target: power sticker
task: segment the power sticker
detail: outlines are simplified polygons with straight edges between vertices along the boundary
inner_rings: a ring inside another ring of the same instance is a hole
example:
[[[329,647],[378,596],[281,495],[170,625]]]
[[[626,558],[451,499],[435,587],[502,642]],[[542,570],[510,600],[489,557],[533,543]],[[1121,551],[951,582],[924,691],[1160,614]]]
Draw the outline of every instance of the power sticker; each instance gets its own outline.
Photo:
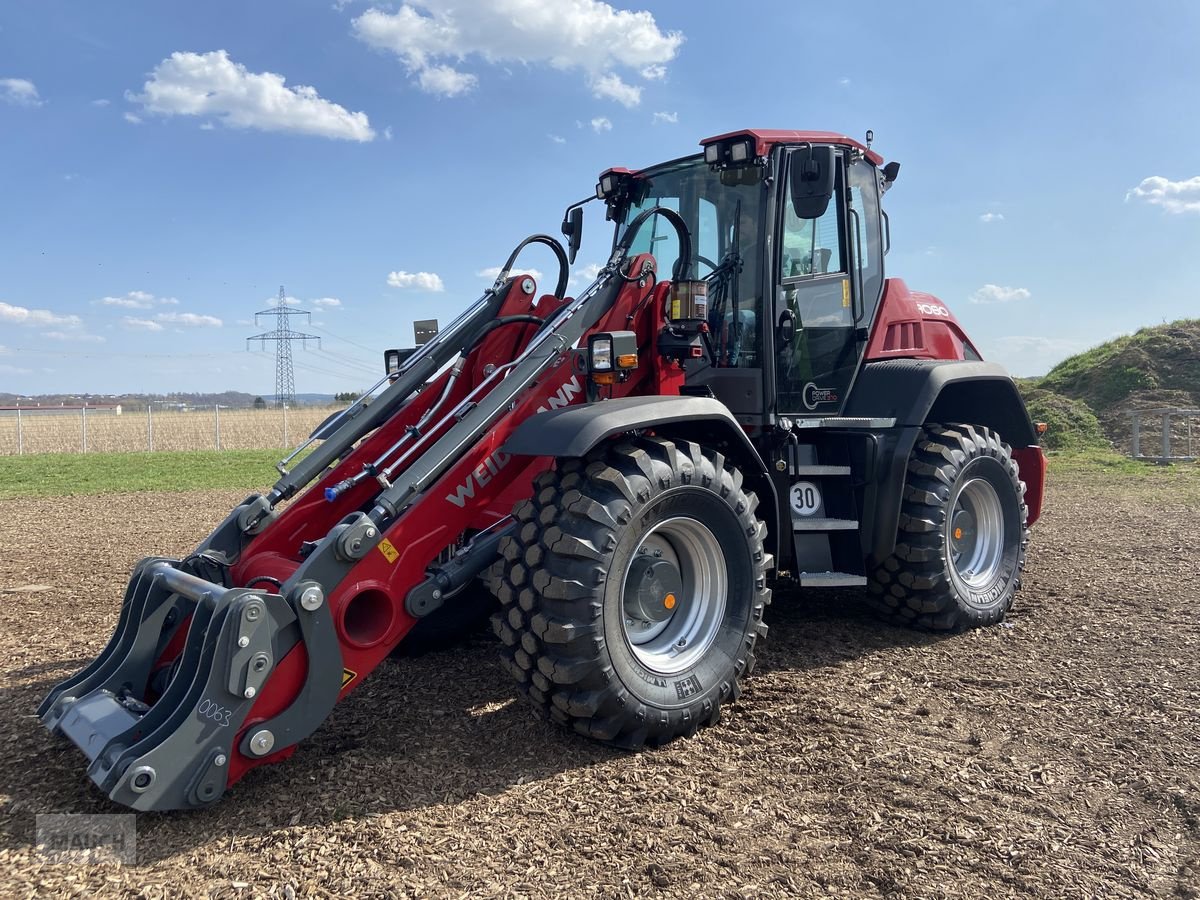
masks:
[[[382,553],[389,563],[394,564],[398,558],[400,554],[391,542],[385,538],[377,545],[378,550]]]
[[[341,688],[345,689],[353,680],[357,678],[357,673],[344,668],[342,673]]]
[[[842,282],[842,304],[844,308],[850,308],[850,283],[847,279]]]

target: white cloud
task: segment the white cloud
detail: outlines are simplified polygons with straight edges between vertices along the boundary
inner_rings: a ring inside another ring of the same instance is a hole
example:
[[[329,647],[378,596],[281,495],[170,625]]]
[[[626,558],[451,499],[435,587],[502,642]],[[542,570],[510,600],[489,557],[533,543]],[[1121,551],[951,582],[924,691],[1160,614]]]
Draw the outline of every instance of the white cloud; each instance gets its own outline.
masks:
[[[556,134],[548,134],[547,136],[553,143],[558,144],[567,144],[566,138]]]
[[[125,112],[123,115],[124,120],[132,124],[141,124],[143,120],[138,116],[131,112]]]
[[[175,52],[157,66],[143,86],[142,94],[126,93],[127,100],[141,104],[143,113],[163,116],[184,115],[211,117],[230,128],[251,128],[266,131],[290,132],[364,142],[376,137],[365,112],[352,112],[319,96],[315,88],[308,86],[286,87],[284,76],[270,72],[252,73],[244,66],[231,60],[224,49],[207,53]]]
[[[81,332],[72,332],[50,331],[41,333],[43,337],[54,340],[79,342],[102,343],[106,341],[105,337],[98,335],[94,335]]]
[[[37,107],[44,104],[34,83],[30,80],[18,78],[2,78],[0,82],[0,100],[13,105],[25,107]]]
[[[479,83],[477,77],[468,73],[461,72],[447,65],[437,65],[420,70],[418,77],[418,82],[422,90],[428,93],[448,97],[454,97],[469,92]]]
[[[159,322],[163,322],[191,327],[219,327],[223,325],[222,320],[214,316],[187,312],[183,313],[173,312],[156,314],[155,319]]]
[[[26,368],[4,364],[0,364],[0,373],[4,374],[23,375],[32,374],[32,370]]]
[[[157,305],[178,305],[179,301],[172,297],[159,298],[145,291],[135,290],[128,293],[121,297],[107,296],[93,302],[94,304],[113,307],[132,309],[150,309]]]
[[[343,305],[341,300],[337,298],[327,297],[312,300],[311,303],[314,306],[327,309],[339,308]]]
[[[133,291],[122,297],[106,296],[95,302],[100,305],[134,309],[147,309],[153,306],[152,297],[140,291]]]
[[[623,82],[616,71],[625,68],[648,80],[660,80],[683,42],[682,33],[662,31],[649,11],[618,10],[602,0],[503,0],[410,0],[394,12],[374,7],[352,20],[354,35],[366,45],[395,53],[423,90],[452,97],[476,85],[478,77],[451,67],[475,57],[494,66],[516,62],[582,72],[596,93],[629,105],[640,99],[639,89]]]
[[[605,131],[611,131],[613,126],[611,121],[605,117],[598,117],[591,119],[591,127],[597,134]]]
[[[593,80],[592,85],[593,96],[602,99],[613,99],[630,109],[641,103],[641,88],[626,83],[617,75],[610,72]]]
[[[843,87],[847,87],[852,83],[850,77],[842,77],[838,79],[838,84]]]
[[[1032,293],[1026,288],[1002,286],[988,283],[973,293],[970,298],[971,302],[977,304],[986,304],[1005,303],[1013,301],[1029,299]]]
[[[591,263],[577,269],[571,276],[569,280],[569,284],[576,287],[589,285],[596,279],[602,266],[596,263]]]
[[[0,322],[6,322],[19,325],[78,327],[82,325],[82,321],[78,315],[60,315],[44,309],[30,309],[0,301]]]
[[[386,126],[383,130],[383,135],[385,140],[390,141],[393,139],[393,131],[391,126]]]
[[[441,277],[435,273],[423,272],[410,273],[403,271],[394,271],[389,273],[386,281],[389,286],[401,289],[411,289],[432,292],[443,292],[445,288]]]
[[[1161,176],[1153,176],[1144,179],[1139,185],[1129,191],[1126,196],[1127,203],[1131,198],[1141,199],[1151,204],[1160,206],[1168,212],[1175,214],[1188,213],[1200,213],[1200,175],[1182,181],[1171,181]]]
[[[106,107],[110,105],[111,101],[106,98],[99,98],[92,101],[90,105],[97,107]]]
[[[1006,217],[1001,213],[989,211],[979,216],[979,220],[984,223],[990,223],[1004,221]]]
[[[651,123],[656,125],[661,123],[668,124],[678,124],[678,112],[654,112]]]
[[[158,332],[163,330],[163,326],[152,320],[137,318],[129,316],[125,316],[122,320],[124,325],[129,328],[139,329],[154,332]]]
[[[510,276],[529,275],[539,282],[543,281],[544,275],[541,271],[533,268],[526,268],[516,267],[510,272]],[[499,276],[501,269],[498,265],[480,270],[476,273],[478,277],[488,279],[493,281]]]

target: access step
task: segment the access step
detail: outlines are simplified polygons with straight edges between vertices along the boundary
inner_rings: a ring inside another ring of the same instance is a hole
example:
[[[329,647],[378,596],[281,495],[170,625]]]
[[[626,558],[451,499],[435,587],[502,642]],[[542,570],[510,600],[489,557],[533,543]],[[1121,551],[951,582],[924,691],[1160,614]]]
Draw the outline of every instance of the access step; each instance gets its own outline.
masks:
[[[857,520],[833,518],[803,518],[793,516],[793,531],[800,532],[820,532],[854,530],[858,530],[859,524]]]
[[[820,573],[800,573],[799,578],[800,585],[804,587],[859,587],[866,586],[868,581],[865,576],[838,572],[824,572]]]
[[[812,464],[810,465],[799,465],[795,467],[795,474],[803,476],[849,476],[852,472],[851,467],[847,466]]]
[[[897,420],[893,417],[802,417],[794,420],[794,427],[798,429],[826,428],[833,429],[868,429],[872,430],[893,428]]]

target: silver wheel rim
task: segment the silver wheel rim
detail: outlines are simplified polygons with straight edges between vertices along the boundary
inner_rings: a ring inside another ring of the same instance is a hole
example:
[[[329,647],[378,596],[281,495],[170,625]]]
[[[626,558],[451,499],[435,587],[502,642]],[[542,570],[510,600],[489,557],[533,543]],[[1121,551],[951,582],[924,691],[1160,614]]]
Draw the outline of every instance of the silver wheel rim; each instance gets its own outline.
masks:
[[[976,590],[986,587],[997,577],[1003,559],[1005,530],[1002,504],[995,487],[986,479],[974,478],[965,483],[958,493],[947,527],[946,542],[955,572],[964,583]]]
[[[709,528],[696,519],[677,517],[660,522],[645,535],[635,551],[635,556],[648,555],[671,563],[677,568],[682,586],[669,618],[658,622],[643,621],[633,613],[628,601],[629,566],[621,581],[622,627],[626,641],[640,664],[657,673],[668,675],[680,672],[695,664],[707,651],[715,640],[724,617],[728,591],[728,571],[722,547]]]

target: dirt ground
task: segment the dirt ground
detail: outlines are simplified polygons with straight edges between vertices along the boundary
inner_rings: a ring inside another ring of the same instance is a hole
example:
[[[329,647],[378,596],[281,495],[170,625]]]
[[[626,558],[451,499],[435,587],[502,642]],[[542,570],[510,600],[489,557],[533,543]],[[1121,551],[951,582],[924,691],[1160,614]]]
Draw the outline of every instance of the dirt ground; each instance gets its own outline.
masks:
[[[139,556],[185,553],[243,495],[219,492],[0,502],[0,896],[293,897],[357,896],[608,897],[1200,897],[1200,530],[1194,496],[1079,478],[1052,480],[1046,517],[1035,530],[1026,585],[1007,624],[953,638],[920,635],[875,623],[853,594],[777,595],[758,670],[721,724],[662,750],[632,754],[610,750],[540,722],[515,696],[485,635],[460,650],[383,665],[287,763],[256,770],[210,811],[137,817],[137,866],[73,866],[40,862],[31,847],[35,813],[118,812],[86,780],[81,753],[42,730],[32,712],[45,692],[102,647],[115,621],[127,574]]]

